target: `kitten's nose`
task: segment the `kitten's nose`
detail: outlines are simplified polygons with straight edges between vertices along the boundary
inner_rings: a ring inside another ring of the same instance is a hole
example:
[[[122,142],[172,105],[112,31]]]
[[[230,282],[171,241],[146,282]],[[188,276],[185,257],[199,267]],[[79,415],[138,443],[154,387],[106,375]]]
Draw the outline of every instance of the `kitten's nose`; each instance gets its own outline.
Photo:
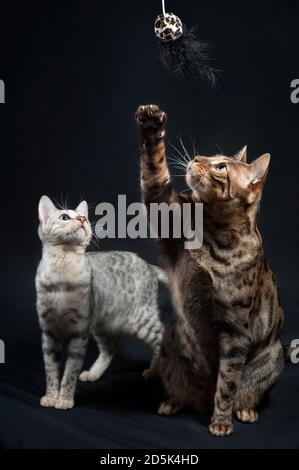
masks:
[[[86,220],[86,217],[84,216],[77,216],[76,219],[82,223],[82,226],[83,224]]]

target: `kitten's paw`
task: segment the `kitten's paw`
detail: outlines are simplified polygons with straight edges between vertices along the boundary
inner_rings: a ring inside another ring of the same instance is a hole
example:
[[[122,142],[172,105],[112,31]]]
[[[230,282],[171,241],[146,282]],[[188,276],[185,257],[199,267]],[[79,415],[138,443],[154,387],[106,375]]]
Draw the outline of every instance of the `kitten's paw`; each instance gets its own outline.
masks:
[[[149,137],[154,135],[156,138],[161,139],[164,137],[165,133],[164,125],[166,120],[166,113],[160,110],[160,108],[156,105],[142,105],[137,109],[136,116],[136,120],[137,124],[141,130],[145,135]]]
[[[162,415],[169,416],[177,414],[180,410],[181,408],[180,406],[175,404],[170,401],[165,401],[160,404],[158,410],[158,414]]]
[[[153,379],[159,377],[159,370],[158,370],[155,368],[148,368],[143,371],[142,376],[145,380],[148,380]]]
[[[213,435],[217,437],[225,437],[231,435],[233,432],[233,426],[232,421],[215,421],[210,424],[209,428],[209,432]]]
[[[236,418],[240,421],[244,423],[253,423],[257,421],[258,419],[258,413],[253,409],[248,408],[244,408],[242,409],[236,410],[235,415],[236,413]]]
[[[41,398],[40,403],[41,406],[51,408],[49,407],[54,407],[58,396],[50,395],[46,395]]]
[[[90,371],[84,371],[80,374],[79,379],[80,381],[85,382],[93,382],[97,381],[100,377],[99,375]]]
[[[142,374],[142,377],[146,380],[148,380],[152,378],[152,373],[150,368],[146,369],[145,369]]]
[[[60,409],[64,410],[73,408],[74,404],[74,400],[72,399],[68,399],[60,397],[55,401],[55,405],[54,405],[56,409]]]

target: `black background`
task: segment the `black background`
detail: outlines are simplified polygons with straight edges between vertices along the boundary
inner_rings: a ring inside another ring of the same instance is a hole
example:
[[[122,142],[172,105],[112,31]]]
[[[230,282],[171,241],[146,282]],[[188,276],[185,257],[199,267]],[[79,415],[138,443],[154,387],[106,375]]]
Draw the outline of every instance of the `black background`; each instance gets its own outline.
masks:
[[[79,386],[77,407],[69,412],[40,409],[38,402],[44,387],[43,367],[35,308],[34,275],[40,256],[40,245],[37,235],[37,203],[43,193],[74,208],[83,196],[94,208],[97,202],[116,202],[118,194],[126,194],[129,202],[140,201],[138,153],[138,138],[134,121],[134,112],[139,103],[158,102],[169,115],[168,138],[175,144],[180,133],[190,151],[196,135],[199,154],[232,153],[247,143],[250,160],[268,151],[272,154],[271,167],[263,198],[260,224],[268,257],[278,277],[282,300],[286,310],[285,341],[299,337],[298,188],[299,106],[290,102],[290,82],[299,76],[299,4],[297,0],[208,1],[204,2],[168,0],[168,9],[179,15],[189,25],[199,24],[200,36],[211,43],[216,66],[221,72],[217,89],[212,89],[202,82],[180,83],[163,70],[158,62],[153,27],[155,16],[160,13],[160,0],[107,1],[56,1],[1,2],[0,78],[6,83],[6,104],[0,106],[1,207],[1,312],[0,337],[6,342],[6,365],[0,365],[0,447],[145,447],[191,448],[216,447],[297,447],[299,443],[298,368],[289,366],[267,405],[258,424],[252,426],[236,425],[237,434],[225,440],[214,439],[206,433],[204,420],[187,413],[171,419],[158,417],[155,413],[160,396],[159,385],[142,382],[140,373],[148,357],[148,351],[132,339],[120,340],[120,354],[99,384]],[[101,242],[98,249],[127,249],[137,252],[151,262],[158,262],[154,243],[149,241],[107,240]],[[172,310],[167,293],[161,291],[161,307],[165,316]],[[178,187],[184,187],[183,178],[175,178]]]

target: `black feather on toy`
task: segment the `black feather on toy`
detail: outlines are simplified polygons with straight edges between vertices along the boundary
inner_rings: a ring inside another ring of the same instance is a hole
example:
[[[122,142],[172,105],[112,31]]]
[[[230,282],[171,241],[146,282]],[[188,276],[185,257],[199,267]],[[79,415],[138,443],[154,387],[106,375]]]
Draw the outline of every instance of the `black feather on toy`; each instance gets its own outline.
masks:
[[[163,13],[156,18],[154,29],[159,42],[159,55],[162,65],[179,78],[195,79],[199,77],[207,81],[214,87],[217,81],[216,70],[210,64],[211,60],[208,53],[208,44],[200,41],[195,34],[198,28],[197,26],[189,30],[185,27],[179,17],[171,13],[165,13],[165,7],[164,0],[162,0]]]

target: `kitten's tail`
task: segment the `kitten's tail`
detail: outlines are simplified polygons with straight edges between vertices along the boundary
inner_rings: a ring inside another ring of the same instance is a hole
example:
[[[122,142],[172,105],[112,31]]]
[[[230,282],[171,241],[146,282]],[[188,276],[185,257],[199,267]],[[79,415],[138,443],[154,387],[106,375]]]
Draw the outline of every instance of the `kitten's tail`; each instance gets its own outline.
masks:
[[[164,270],[157,266],[151,265],[151,266],[155,272],[159,281],[168,286],[169,285],[169,281],[166,272]]]

